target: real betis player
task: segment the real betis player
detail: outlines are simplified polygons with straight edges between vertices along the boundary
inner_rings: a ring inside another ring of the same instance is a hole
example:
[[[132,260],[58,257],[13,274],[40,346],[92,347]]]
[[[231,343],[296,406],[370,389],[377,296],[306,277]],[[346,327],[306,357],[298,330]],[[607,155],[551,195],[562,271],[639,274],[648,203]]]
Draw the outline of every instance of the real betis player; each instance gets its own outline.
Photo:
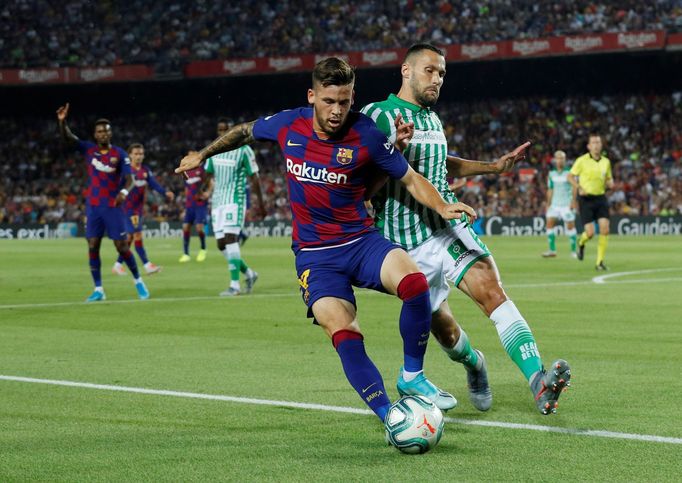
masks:
[[[556,257],[556,232],[555,227],[559,218],[565,223],[565,231],[570,241],[571,254],[573,258],[577,258],[576,247],[577,249],[577,232],[575,226],[575,216],[573,191],[573,187],[568,179],[569,170],[566,166],[566,155],[564,151],[559,150],[554,153],[553,161],[555,169],[550,170],[548,177],[546,222],[547,234],[549,249],[541,255],[547,258],[552,257]]]
[[[492,406],[492,394],[488,382],[485,358],[481,352],[473,348],[465,331],[458,325],[447,303],[451,282],[470,297],[492,321],[506,352],[527,379],[539,410],[543,415],[556,412],[558,398],[571,377],[567,362],[560,359],[554,362],[548,372],[544,368],[535,339],[525,319],[503,290],[496,265],[488,248],[475,234],[466,217],[448,222],[436,216],[434,212],[419,205],[409,193],[390,179],[383,190],[383,202],[377,208],[377,225],[388,239],[404,247],[425,274],[429,284],[432,309],[431,331],[451,360],[462,363],[467,372],[470,399],[475,407],[483,412]],[[441,121],[431,108],[437,101],[446,71],[444,53],[430,44],[416,44],[409,48],[401,69],[402,85],[398,94],[389,96],[387,100],[367,105],[362,111],[374,120],[391,142],[395,141],[397,128],[403,120],[414,125],[414,134],[404,153],[411,166],[429,180],[449,203],[456,202],[456,197],[448,190],[447,176],[461,177],[507,170],[518,160],[525,158],[524,152],[530,143],[524,144],[492,163],[467,160],[447,155],[447,142]]]
[[[205,169],[207,176],[205,183],[208,187],[204,197],[211,197],[211,220],[218,248],[227,260],[230,273],[230,286],[219,295],[224,296],[233,296],[241,294],[240,272],[245,275],[245,293],[250,293],[258,277],[257,273],[249,267],[241,257],[239,241],[239,235],[243,228],[246,212],[247,202],[246,179],[250,179],[252,192],[256,194],[259,203],[260,215],[265,213],[255,154],[251,147],[245,145],[234,150],[215,155],[207,159]],[[218,137],[224,135],[230,127],[228,119],[219,119],[217,126]]]

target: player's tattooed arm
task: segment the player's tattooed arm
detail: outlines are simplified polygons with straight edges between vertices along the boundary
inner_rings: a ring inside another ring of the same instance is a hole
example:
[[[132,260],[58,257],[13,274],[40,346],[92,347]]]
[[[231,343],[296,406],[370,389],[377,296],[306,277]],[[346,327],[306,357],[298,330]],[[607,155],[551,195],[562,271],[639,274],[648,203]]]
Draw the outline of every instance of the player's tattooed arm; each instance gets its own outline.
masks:
[[[254,141],[253,132],[253,126],[255,121],[243,123],[234,126],[199,152],[204,160],[214,155],[230,151]]]
[[[73,134],[69,128],[67,124],[66,119],[68,115],[69,109],[69,103],[67,103],[63,106],[59,107],[56,112],[58,121],[59,129],[61,137],[66,143],[73,144],[79,141],[78,137]]]
[[[253,132],[253,127],[256,121],[246,122],[234,126],[207,146],[198,152],[191,152],[182,159],[178,168],[174,169],[176,173],[181,173],[200,166],[205,160],[214,155],[230,151],[254,141]]]

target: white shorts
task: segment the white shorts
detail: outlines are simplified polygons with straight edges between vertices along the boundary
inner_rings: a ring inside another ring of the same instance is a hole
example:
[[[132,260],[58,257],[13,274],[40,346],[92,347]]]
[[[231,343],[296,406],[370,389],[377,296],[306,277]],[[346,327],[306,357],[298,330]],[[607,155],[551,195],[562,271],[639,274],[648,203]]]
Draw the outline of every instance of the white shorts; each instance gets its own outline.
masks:
[[[546,217],[551,218],[560,219],[565,222],[574,222],[576,218],[575,212],[569,207],[556,207],[550,206],[547,211]]]
[[[431,303],[433,312],[437,311],[442,303],[449,295],[451,283],[457,286],[473,263],[482,258],[490,256],[490,252],[487,247],[477,236],[469,224],[461,223],[451,227],[438,231],[418,247],[408,251],[426,277],[429,285]]]
[[[231,234],[238,235],[242,229],[244,217],[243,209],[237,204],[229,204],[225,205],[222,205],[212,208],[211,213],[212,228],[216,239],[221,239],[227,234]]]

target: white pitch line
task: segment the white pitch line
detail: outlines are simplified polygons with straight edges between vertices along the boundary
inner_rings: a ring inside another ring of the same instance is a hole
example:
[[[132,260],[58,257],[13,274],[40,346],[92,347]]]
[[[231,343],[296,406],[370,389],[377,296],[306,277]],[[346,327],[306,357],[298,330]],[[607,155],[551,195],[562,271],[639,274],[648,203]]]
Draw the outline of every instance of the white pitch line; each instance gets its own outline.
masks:
[[[32,378],[18,376],[0,375],[0,380],[16,382],[32,383],[131,393],[220,401],[256,405],[270,406],[323,411],[364,415],[373,415],[372,411],[365,409],[309,403],[228,396],[178,391],[98,384],[70,381]],[[466,425],[510,429],[558,433],[573,435],[599,437],[630,440],[671,444],[682,444],[682,438],[653,435],[614,432],[599,430],[592,430],[525,424],[491,421],[473,420],[445,417],[446,422]]]
[[[609,274],[598,276],[592,278],[592,282],[599,284],[605,284],[607,279],[632,275],[638,275],[651,273],[668,272],[682,271],[682,268],[664,268],[660,269],[651,269],[634,271],[624,272],[617,272]]]
[[[262,298],[301,297],[297,290],[293,289],[289,292],[273,293],[260,293],[243,296],[226,298],[217,296],[169,297],[153,298],[143,301],[137,299],[111,300],[89,304],[83,301],[25,304],[16,304],[0,305],[0,309],[44,308],[78,306],[86,306],[93,307],[120,304],[165,302],[181,302],[215,300],[248,300],[254,298]],[[606,275],[597,276],[589,280],[577,281],[519,284],[503,284],[504,288],[524,288],[574,286],[598,284],[605,284],[608,279],[624,276],[659,272],[682,271],[682,269],[673,268],[655,269],[626,272],[617,272]],[[673,278],[637,279],[614,281],[609,281],[608,284],[621,284],[682,282],[682,278]],[[359,290],[355,295],[376,295],[381,293],[371,290]]]

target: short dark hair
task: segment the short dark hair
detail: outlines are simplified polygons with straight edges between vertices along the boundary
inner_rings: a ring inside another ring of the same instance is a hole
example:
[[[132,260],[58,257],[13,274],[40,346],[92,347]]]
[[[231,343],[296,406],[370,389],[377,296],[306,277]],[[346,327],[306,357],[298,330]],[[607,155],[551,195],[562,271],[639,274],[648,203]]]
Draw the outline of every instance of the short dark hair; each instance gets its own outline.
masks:
[[[133,143],[128,146],[127,151],[129,153],[134,149],[144,149],[144,147],[142,143]]]
[[[228,125],[228,127],[231,123],[229,119],[225,117],[221,117],[217,119],[217,124],[219,124],[223,123]]]
[[[313,86],[318,85],[325,87],[330,85],[343,86],[353,83],[355,79],[354,69],[345,61],[336,57],[329,57],[317,63],[312,73],[312,78]]]
[[[111,125],[111,123],[108,119],[104,118],[98,118],[94,123],[93,127],[95,128],[99,125]]]
[[[423,42],[421,43],[416,43],[409,47],[405,56],[404,62],[407,62],[410,57],[422,51],[427,50],[434,52],[443,57],[445,57],[445,52],[441,49],[433,45],[428,43]]]
[[[588,141],[593,137],[600,137],[601,139],[601,134],[598,132],[590,132],[588,135]]]

